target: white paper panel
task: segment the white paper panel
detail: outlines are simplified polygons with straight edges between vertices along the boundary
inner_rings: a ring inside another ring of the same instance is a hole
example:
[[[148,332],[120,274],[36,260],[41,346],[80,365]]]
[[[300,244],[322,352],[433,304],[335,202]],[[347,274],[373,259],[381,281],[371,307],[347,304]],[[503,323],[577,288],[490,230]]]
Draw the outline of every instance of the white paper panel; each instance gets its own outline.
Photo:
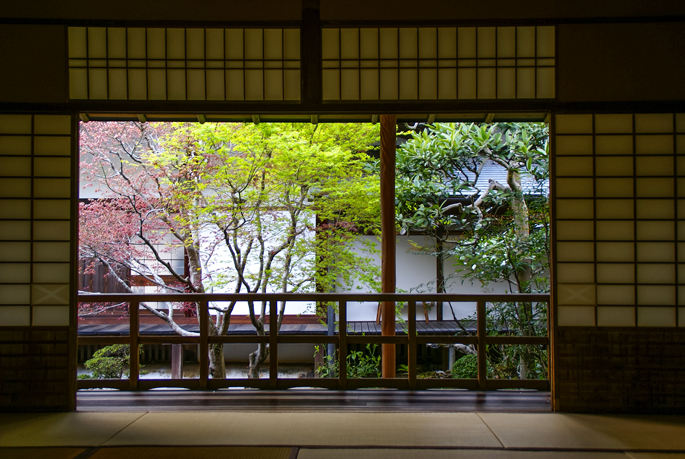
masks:
[[[44,155],[47,156],[70,156],[71,152],[71,141],[70,137],[43,136],[41,137],[34,137],[34,154],[38,156]]]
[[[675,262],[675,243],[657,242],[639,242],[637,245],[637,261],[644,262]]]
[[[0,284],[0,305],[14,305],[29,304],[31,300],[30,291],[30,287],[27,285]]]
[[[0,199],[0,219],[31,219],[31,200],[13,199]]]
[[[594,248],[592,243],[586,242],[557,242],[557,260],[561,262],[566,262],[579,261],[583,262],[594,261]]]
[[[10,241],[8,240],[30,240],[31,236],[31,229],[30,222],[26,221],[0,221],[0,240]]]
[[[634,215],[634,201],[631,199],[600,199],[596,201],[596,207],[597,211],[596,216],[599,219],[632,219]]]
[[[536,29],[537,37],[537,44],[536,42],[537,50],[537,56],[544,57],[555,57],[555,27],[551,26],[541,26]]]
[[[675,209],[674,208],[674,200],[670,199],[663,200],[659,199],[642,200],[638,199],[636,202],[637,214],[637,218],[642,219],[670,219],[674,218]]]
[[[675,285],[637,285],[637,304],[642,305],[656,305],[660,306],[673,305],[675,304]]]
[[[609,133],[613,134],[628,133],[633,133],[633,116],[629,114],[597,114],[595,117],[595,133]]]
[[[477,90],[476,75],[476,69],[458,69],[458,73],[457,77],[458,81],[458,99],[475,99],[477,96],[476,88]]]
[[[597,283],[615,284],[619,284],[623,283],[628,284],[635,282],[635,268],[633,263],[598,263],[596,268],[597,270]]]
[[[555,115],[555,127],[557,134],[582,134],[584,133],[591,134],[593,131],[592,123],[593,119],[592,115]]]
[[[604,197],[633,197],[634,193],[633,188],[633,179],[629,178],[598,178],[596,181],[596,196],[601,198]]]
[[[47,241],[52,240],[63,240],[67,241],[70,240],[70,221],[35,221],[33,225],[33,240],[43,240]]]
[[[477,75],[478,80],[477,84],[478,86],[477,93],[479,99],[495,99],[497,96],[497,76],[496,69],[492,68],[478,68]]]
[[[0,263],[0,283],[8,284],[19,283],[27,283],[31,282],[31,264],[27,263]]]
[[[595,291],[595,284],[568,284],[558,283],[558,288],[557,292],[558,304],[563,305],[592,305],[596,304]]]
[[[399,98],[402,100],[413,100],[418,98],[418,72],[414,69],[399,69]],[[344,80],[344,74],[343,76],[343,82]]]
[[[557,263],[556,278],[559,283],[594,283],[595,265],[590,263]]]
[[[71,184],[69,179],[34,179],[34,196],[38,198],[46,197],[65,198],[70,197],[70,188]]]
[[[31,197],[31,179],[7,178],[0,181],[0,198],[5,197]]]
[[[597,231],[597,240],[634,240],[634,221],[596,221]]]
[[[0,139],[0,155],[31,155],[31,136],[2,136]]]
[[[69,306],[33,306],[33,326],[69,326]]]
[[[661,155],[672,155],[674,151],[673,135],[635,135],[635,150],[636,154]]]
[[[592,179],[578,178],[559,178],[556,180],[557,192],[557,196],[562,198],[565,197],[593,197],[593,183]]]
[[[559,326],[595,326],[595,308],[591,306],[560,306],[558,309],[558,320],[557,322]]]
[[[537,77],[536,98],[546,98],[551,99],[555,97],[555,68],[537,68]]]
[[[635,114],[635,133],[668,133],[673,132],[674,126],[674,119],[673,114]]]
[[[87,58],[87,41],[86,37],[87,29],[84,27],[68,27],[68,42],[69,58]]]
[[[557,199],[555,205],[558,219],[589,219],[593,218],[594,204],[592,200],[581,200]]]
[[[68,220],[70,217],[70,208],[71,204],[69,200],[42,200],[38,199],[33,201],[34,209],[34,218],[39,219],[64,219]]]
[[[0,261],[11,262],[27,262],[31,261],[31,244],[27,242],[0,242]]]
[[[38,262],[70,262],[70,242],[33,242],[33,261]]]
[[[617,135],[608,136],[603,135],[595,137],[595,150],[597,155],[633,155],[633,136]]]
[[[2,306],[0,309],[0,326],[30,326],[31,310],[30,306]]]
[[[675,265],[671,264],[637,264],[637,282],[640,283],[654,284],[675,283],[676,281]]]
[[[675,308],[667,307],[638,307],[638,326],[647,327],[675,327]]]
[[[5,177],[11,176],[22,177],[31,176],[31,159],[26,157],[0,157],[0,176]]]
[[[31,300],[32,304],[51,305],[69,304],[69,284],[31,284]]]
[[[591,221],[571,221],[564,220],[557,222],[557,240],[590,240],[594,239],[594,223]]]
[[[632,305],[635,301],[635,287],[631,285],[597,285],[597,304],[606,305]]]
[[[592,136],[574,136],[558,135],[556,138],[556,151],[557,155],[592,155],[593,151],[593,140]]]
[[[635,259],[635,253],[634,243],[630,242],[596,242],[596,254],[598,262],[633,262]]]
[[[636,181],[636,191],[638,197],[673,197],[675,193],[674,188],[674,180],[670,178],[638,178]]]
[[[633,158],[629,157],[620,157],[612,156],[610,157],[598,157],[595,159],[596,173],[597,176],[633,176]]]
[[[556,160],[556,166],[557,176],[593,176],[593,163],[591,157],[558,157]],[[632,169],[632,161],[631,164],[631,171]]]
[[[597,326],[605,326],[626,327],[635,326],[635,307],[597,307]]]
[[[675,222],[671,221],[637,221],[637,240],[671,240],[675,239]]]
[[[33,281],[37,283],[68,283],[70,278],[70,263],[33,263]]]

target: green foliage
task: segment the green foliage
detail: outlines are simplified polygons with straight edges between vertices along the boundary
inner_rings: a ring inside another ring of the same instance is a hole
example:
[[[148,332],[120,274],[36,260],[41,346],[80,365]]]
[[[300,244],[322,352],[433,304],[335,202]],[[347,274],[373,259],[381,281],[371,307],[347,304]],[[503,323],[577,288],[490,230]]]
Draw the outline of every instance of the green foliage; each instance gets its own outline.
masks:
[[[463,355],[463,356],[455,361],[451,370],[451,374],[453,378],[469,378],[473,379],[478,377],[478,359],[476,354]]]
[[[119,379],[129,377],[130,353],[130,345],[124,345],[116,344],[114,345],[106,346],[96,351],[91,358],[84,363],[85,368],[93,373],[90,375],[81,374],[78,379]],[[140,355],[142,355],[143,349],[142,344],[139,349]]]
[[[355,351],[349,352],[346,359],[347,365],[347,378],[381,378],[380,364],[381,358],[380,354],[376,355],[378,350],[378,345],[369,343],[366,346],[366,351]],[[324,364],[316,369],[317,374],[323,378],[337,378],[339,374],[339,360],[334,356],[326,355]],[[319,352],[318,345],[315,352]]]
[[[550,224],[547,191],[549,173],[548,132],[546,124],[497,123],[489,125],[461,124],[438,124],[430,126],[420,132],[414,132],[398,153],[397,216],[403,232],[417,231],[432,237],[433,245],[429,247],[416,246],[418,252],[438,257],[440,266],[448,259],[454,264],[463,281],[478,282],[485,288],[491,283],[504,283],[512,293],[549,293]],[[547,316],[545,304],[506,302],[486,305],[487,327],[490,335],[545,336],[547,332]],[[490,346],[487,355],[492,378],[546,378],[548,374],[545,349],[534,346]],[[483,180],[485,168],[500,167],[507,182],[500,183],[493,179]]]
[[[164,186],[175,188],[171,208],[184,211],[174,213],[172,217],[179,225],[192,231],[211,227],[231,253],[231,266],[213,266],[213,272],[205,272],[204,288],[228,287],[250,292],[264,291],[268,288],[284,292],[314,291],[316,285],[332,286],[351,283],[354,278],[376,290],[378,272],[372,266],[372,256],[359,256],[350,248],[356,234],[377,233],[379,226],[379,180],[366,174],[367,147],[379,136],[378,126],[368,125],[334,124],[319,125],[266,123],[252,124],[207,123],[180,126],[162,142],[164,149],[150,156],[150,161],[161,169],[178,171],[182,176],[169,174]],[[251,264],[260,268],[256,271],[245,268]],[[350,270],[351,265],[361,269]]]

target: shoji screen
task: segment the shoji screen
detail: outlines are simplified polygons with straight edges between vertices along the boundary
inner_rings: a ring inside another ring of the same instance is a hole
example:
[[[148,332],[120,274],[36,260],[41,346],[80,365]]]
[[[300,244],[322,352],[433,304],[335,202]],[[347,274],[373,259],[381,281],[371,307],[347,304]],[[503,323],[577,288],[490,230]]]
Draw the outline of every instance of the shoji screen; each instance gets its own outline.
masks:
[[[49,115],[0,115],[0,326],[69,325],[70,264],[72,168],[71,159],[71,129],[69,116]]]
[[[555,28],[551,26],[539,27],[458,27],[420,28],[323,28],[323,100],[394,100],[505,99],[555,98]]]
[[[300,100],[300,46],[299,29],[240,29],[69,27],[70,99],[127,100]]]
[[[668,327],[685,326],[685,189],[685,114],[588,114],[588,115],[556,115],[555,158],[556,190],[556,271],[559,325],[598,326],[645,326]]]

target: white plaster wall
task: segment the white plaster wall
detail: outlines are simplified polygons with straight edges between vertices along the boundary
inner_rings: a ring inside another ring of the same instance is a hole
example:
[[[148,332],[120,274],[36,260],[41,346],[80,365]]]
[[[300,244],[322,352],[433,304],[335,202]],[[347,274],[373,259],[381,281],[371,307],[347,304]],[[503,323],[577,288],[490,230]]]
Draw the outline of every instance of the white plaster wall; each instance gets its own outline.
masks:
[[[431,246],[430,238],[422,236],[398,236],[396,248],[396,282],[397,290],[411,293],[436,292],[436,260],[434,256],[420,253],[413,244],[421,246]],[[508,285],[504,283],[492,283],[484,287],[477,281],[473,283],[466,281],[462,282],[463,278],[455,272],[457,268],[448,259],[445,263],[445,276],[450,278],[447,283],[446,288],[447,292],[468,294],[479,293],[505,293],[508,289]],[[348,303],[348,321],[368,321],[376,319],[377,309],[377,303]],[[452,310],[456,319],[461,319],[475,313],[476,303],[455,303],[443,305],[443,319],[452,320]],[[366,239],[380,248],[380,241],[374,236],[361,236]],[[437,310],[435,306],[429,310],[429,319],[435,320],[437,316]],[[420,306],[417,310],[417,318],[423,319],[425,313]],[[356,291],[357,285],[353,285],[339,291]],[[380,256],[375,264],[380,267]],[[407,318],[406,308],[403,313],[403,318]],[[361,247],[361,241],[356,245]]]

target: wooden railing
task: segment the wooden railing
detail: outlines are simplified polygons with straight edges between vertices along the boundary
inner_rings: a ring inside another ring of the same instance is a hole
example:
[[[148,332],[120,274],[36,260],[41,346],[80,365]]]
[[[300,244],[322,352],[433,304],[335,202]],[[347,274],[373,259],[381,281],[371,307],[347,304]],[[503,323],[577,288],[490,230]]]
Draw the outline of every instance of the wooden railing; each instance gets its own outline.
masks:
[[[199,344],[200,375],[198,379],[139,379],[139,356],[137,352],[130,352],[130,375],[128,380],[78,380],[78,388],[94,388],[103,387],[127,390],[144,390],[160,387],[179,387],[201,390],[212,390],[230,387],[248,387],[264,389],[286,389],[294,387],[317,387],[342,390],[370,387],[380,387],[413,390],[436,388],[460,388],[478,390],[492,390],[510,388],[549,390],[549,380],[487,379],[486,345],[528,345],[549,346],[549,323],[547,336],[487,336],[486,323],[486,303],[508,302],[513,303],[530,302],[545,303],[549,311],[550,296],[545,294],[275,294],[78,294],[78,303],[104,303],[117,302],[129,304],[130,336],[79,336],[78,345],[107,344],[129,344],[132,350],[143,344]],[[208,336],[208,302],[226,302],[235,300],[260,302],[265,300],[271,304],[269,320],[271,324],[277,323],[277,301],[334,302],[338,304],[339,327],[338,335],[281,335],[275,329],[262,336],[229,335]],[[269,379],[215,379],[209,377],[208,345],[248,343],[269,343]],[[417,379],[417,345],[434,344],[463,344],[477,346],[478,379]],[[377,344],[406,344],[408,351],[408,377],[387,379],[375,378],[352,379],[347,377],[347,345],[368,343]],[[333,343],[338,347],[339,378],[309,378],[287,379],[278,377],[278,344],[323,344]],[[139,308],[141,302],[196,302],[200,304],[199,311],[200,336],[186,337],[178,335],[162,336],[139,335]],[[452,302],[468,302],[477,304],[477,336],[443,335],[418,336],[416,322],[416,301],[441,303]],[[408,315],[406,326],[407,333],[394,336],[348,335],[347,304],[353,302],[406,302]]]

